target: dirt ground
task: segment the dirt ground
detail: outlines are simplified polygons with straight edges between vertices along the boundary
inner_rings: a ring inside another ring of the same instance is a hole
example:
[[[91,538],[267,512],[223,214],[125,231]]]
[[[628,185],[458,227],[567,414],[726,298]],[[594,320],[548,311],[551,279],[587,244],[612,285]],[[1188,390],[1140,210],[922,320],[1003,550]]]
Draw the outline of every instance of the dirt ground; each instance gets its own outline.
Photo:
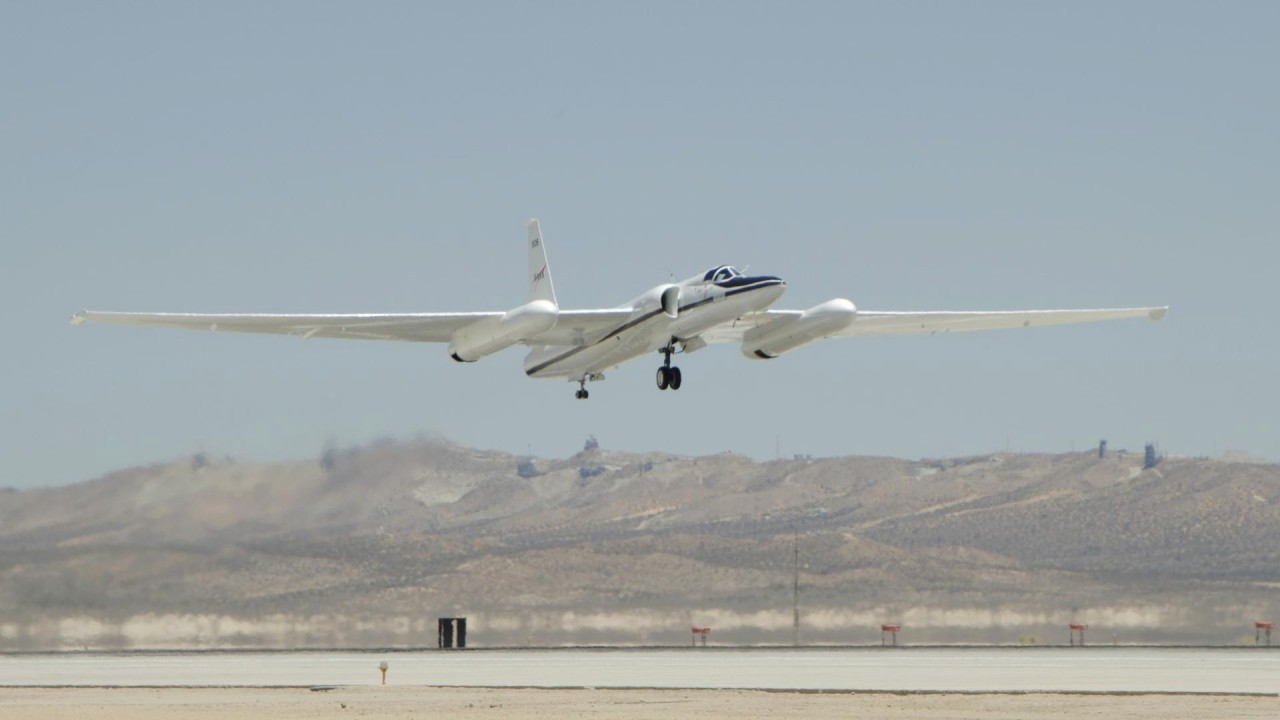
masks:
[[[305,689],[209,688],[0,688],[0,720],[38,718],[42,720],[157,718],[323,720],[330,718],[430,718],[539,719],[587,717],[626,720],[680,717],[845,719],[853,717],[904,720],[1061,718],[1156,719],[1280,718],[1280,697],[1139,695],[989,694],[939,694],[917,695],[695,690],[502,689],[405,687],[359,688],[315,692]]]

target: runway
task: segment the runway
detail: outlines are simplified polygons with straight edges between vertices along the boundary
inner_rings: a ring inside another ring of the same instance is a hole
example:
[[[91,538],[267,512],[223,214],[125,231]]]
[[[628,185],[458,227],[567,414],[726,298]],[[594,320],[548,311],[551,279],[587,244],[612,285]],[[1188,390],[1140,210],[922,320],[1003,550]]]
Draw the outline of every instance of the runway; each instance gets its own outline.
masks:
[[[0,655],[0,686],[310,687],[378,685],[380,661],[389,663],[388,684],[395,686],[520,687],[555,688],[663,688],[961,692],[1280,693],[1280,650],[1245,648],[879,648],[824,649],[571,649],[381,652],[122,653],[118,654],[75,653]]]

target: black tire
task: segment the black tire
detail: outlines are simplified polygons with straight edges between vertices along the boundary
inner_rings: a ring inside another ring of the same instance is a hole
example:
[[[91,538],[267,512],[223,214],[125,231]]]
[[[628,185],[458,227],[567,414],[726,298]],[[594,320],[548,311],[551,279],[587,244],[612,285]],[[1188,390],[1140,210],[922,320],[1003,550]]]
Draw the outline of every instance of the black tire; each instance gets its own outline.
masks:
[[[669,388],[674,391],[679,389],[681,387],[682,377],[681,370],[677,367],[672,367],[669,371]]]
[[[589,398],[589,391],[585,390],[582,390],[582,399],[585,399],[584,400]]]
[[[656,383],[659,390],[666,390],[670,383],[670,376],[668,368],[664,367],[659,367],[657,372]]]

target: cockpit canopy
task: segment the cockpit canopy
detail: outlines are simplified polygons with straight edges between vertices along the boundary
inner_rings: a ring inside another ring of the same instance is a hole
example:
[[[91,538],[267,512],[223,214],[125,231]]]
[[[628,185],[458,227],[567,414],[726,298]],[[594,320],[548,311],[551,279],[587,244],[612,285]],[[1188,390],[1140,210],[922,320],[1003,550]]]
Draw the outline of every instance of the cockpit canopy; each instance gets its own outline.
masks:
[[[742,273],[732,266],[724,265],[712,269],[706,272],[704,276],[704,281],[718,283],[724,282],[739,277],[743,277]]]

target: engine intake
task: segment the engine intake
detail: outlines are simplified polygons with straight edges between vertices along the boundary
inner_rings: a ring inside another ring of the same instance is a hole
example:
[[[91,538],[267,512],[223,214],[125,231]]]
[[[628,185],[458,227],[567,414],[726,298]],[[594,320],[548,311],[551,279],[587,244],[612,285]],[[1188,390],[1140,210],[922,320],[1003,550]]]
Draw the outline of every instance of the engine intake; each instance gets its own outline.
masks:
[[[670,318],[675,319],[678,315],[679,308],[680,286],[672,285],[663,290],[660,297],[661,306],[664,313]]]

